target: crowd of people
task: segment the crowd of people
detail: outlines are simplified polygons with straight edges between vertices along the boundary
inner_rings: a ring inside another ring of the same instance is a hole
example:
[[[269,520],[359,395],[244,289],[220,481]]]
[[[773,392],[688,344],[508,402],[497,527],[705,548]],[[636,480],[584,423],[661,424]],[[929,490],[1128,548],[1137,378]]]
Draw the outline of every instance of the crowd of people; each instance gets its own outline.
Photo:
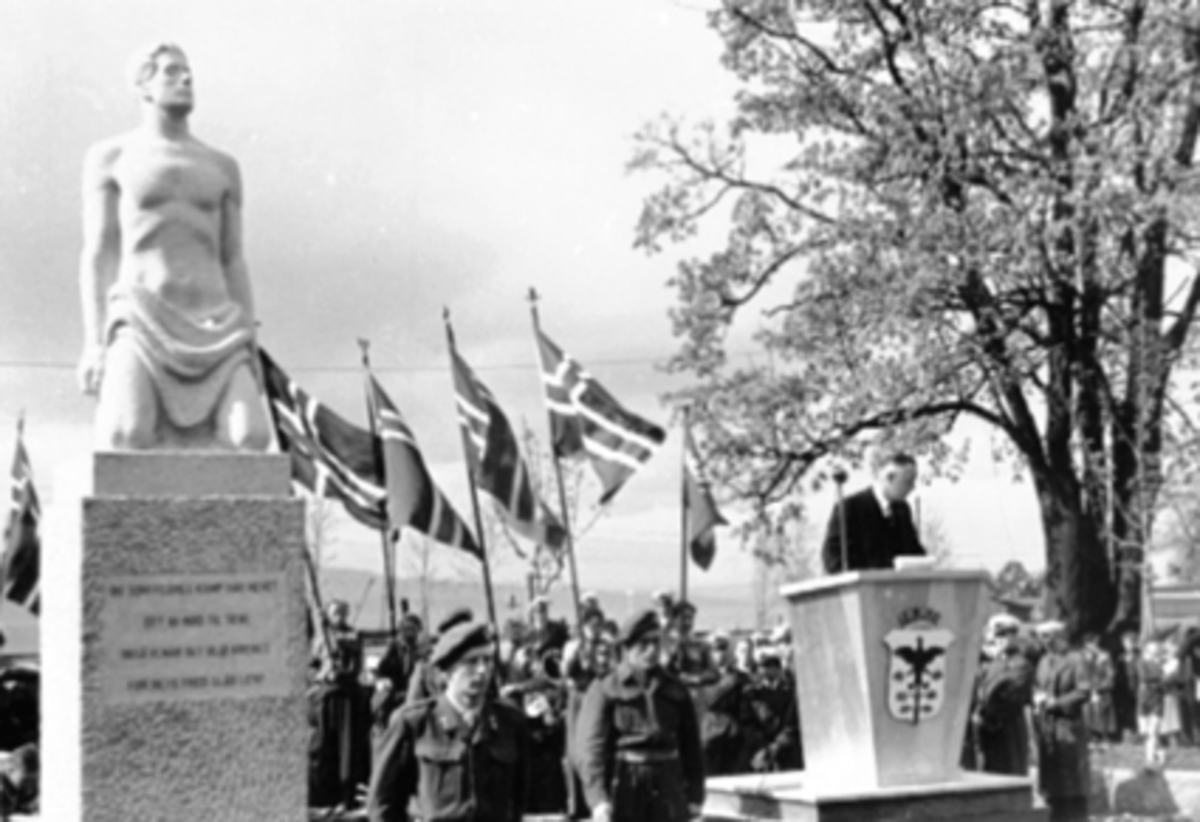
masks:
[[[1039,789],[1052,809],[1052,819],[1085,819],[1092,754],[1120,742],[1136,742],[1144,747],[1144,767],[1152,771],[1163,768],[1169,747],[1200,744],[1200,628],[1170,627],[1141,641],[1137,632],[1121,633],[1119,648],[1105,649],[1098,634],[1088,634],[1077,647],[1068,642],[1064,625],[1056,620],[1028,626],[1008,614],[999,614],[988,623],[963,758],[965,766],[991,772],[1025,776],[1036,765]]]
[[[520,782],[520,813],[592,818],[597,805],[621,805],[622,797],[613,795],[613,766],[636,770],[621,785],[651,784],[648,795],[623,800],[639,808],[637,818],[684,819],[695,815],[707,776],[802,769],[803,759],[789,632],[696,632],[694,605],[660,592],[652,607],[620,624],[606,615],[595,596],[582,596],[577,629],[552,616],[547,598],[534,599],[524,619],[509,619],[491,644],[488,701],[519,713],[521,777],[505,779],[509,788]],[[318,642],[311,699],[310,805],[349,808],[382,802],[388,807],[403,780],[395,775],[396,761],[415,754],[412,740],[398,741],[406,734],[420,734],[422,709],[433,711],[458,670],[446,663],[461,650],[453,646],[460,632],[482,624],[466,608],[450,612],[428,633],[415,613],[400,618],[397,634],[374,666],[364,665],[363,635],[349,627],[345,602],[333,602]],[[670,806],[671,791],[659,796],[664,781],[678,786],[679,807]],[[415,747],[450,747],[436,733]],[[384,810],[371,818],[391,819]],[[654,801],[668,802],[656,811]]]
[[[404,615],[397,637],[372,669],[363,667],[362,635],[347,627],[343,602],[330,607],[328,650],[322,651],[312,694],[314,728],[310,793],[314,806],[354,809],[395,790],[396,779],[381,777],[382,759],[422,755],[414,739],[401,746],[397,729],[413,711],[433,710],[453,673],[445,664],[457,631],[485,628],[487,699],[520,717],[510,753],[520,759],[520,776],[505,780],[507,793],[519,798],[521,813],[594,818],[595,805],[614,803],[612,768],[669,762],[682,806],[628,818],[689,818],[687,806],[703,800],[703,779],[715,776],[803,769],[804,761],[789,632],[696,632],[694,606],[661,593],[652,608],[619,625],[607,616],[593,596],[583,598],[577,630],[552,617],[547,599],[534,599],[525,619],[510,619],[497,637],[468,610],[453,611],[428,633],[416,615]],[[988,621],[963,751],[964,768],[1027,777],[1036,766],[1037,787],[1051,808],[1051,819],[1085,819],[1092,753],[1119,742],[1143,744],[1146,768],[1161,768],[1172,746],[1200,744],[1200,628],[1170,630],[1141,642],[1135,632],[1122,635],[1120,648],[1106,649],[1095,634],[1074,646],[1060,621],[1026,624],[1005,613]]]
[[[12,664],[0,659],[0,821],[15,813],[29,814],[36,813],[38,807],[40,776],[40,713],[39,709],[40,675],[37,667],[26,664]],[[4,635],[0,631],[0,649],[4,644]]]
[[[704,798],[704,780],[713,776],[798,770],[804,765],[790,632],[697,632],[694,606],[662,592],[651,607],[619,624],[605,614],[595,597],[584,596],[576,628],[552,616],[546,598],[534,599],[524,619],[508,619],[498,635],[468,609],[453,610],[428,631],[416,614],[404,613],[394,636],[358,631],[350,625],[346,602],[332,602],[314,640],[311,686],[310,805],[368,815],[375,822],[406,819],[410,802],[479,803],[511,809],[504,819],[529,815],[660,820],[693,818]],[[987,623],[961,762],[967,769],[1020,776],[1034,773],[1053,820],[1085,820],[1093,754],[1118,743],[1141,745],[1147,770],[1162,769],[1177,747],[1200,745],[1200,626],[1120,635],[1118,647],[1106,648],[1095,633],[1072,645],[1062,622],[1024,623],[1000,613]],[[36,688],[21,668],[9,668],[0,689],[1,713],[0,814],[31,810],[37,801]],[[367,663],[366,643],[386,639],[379,661]]]

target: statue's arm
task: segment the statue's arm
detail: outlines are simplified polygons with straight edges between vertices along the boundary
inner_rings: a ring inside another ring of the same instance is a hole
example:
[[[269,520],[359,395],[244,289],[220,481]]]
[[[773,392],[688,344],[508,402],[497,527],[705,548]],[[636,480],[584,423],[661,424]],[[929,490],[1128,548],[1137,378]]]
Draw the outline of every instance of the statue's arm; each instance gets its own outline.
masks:
[[[243,191],[240,169],[232,158],[225,158],[230,179],[230,186],[223,203],[222,214],[221,260],[231,298],[242,307],[248,320],[253,324],[255,317],[253,295],[243,249],[242,215]]]
[[[82,178],[82,215],[83,239],[79,272],[84,330],[84,347],[79,369],[81,387],[85,393],[97,393],[102,375],[104,338],[105,309],[108,293],[117,276],[120,262],[120,231],[118,209],[118,189],[111,170],[119,149],[113,144],[102,144],[91,149],[85,157]]]

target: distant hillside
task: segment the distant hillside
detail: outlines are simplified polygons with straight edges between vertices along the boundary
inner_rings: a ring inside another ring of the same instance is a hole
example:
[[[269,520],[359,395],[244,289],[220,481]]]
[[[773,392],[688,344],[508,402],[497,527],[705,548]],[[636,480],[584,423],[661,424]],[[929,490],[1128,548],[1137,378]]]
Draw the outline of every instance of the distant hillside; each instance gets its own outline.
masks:
[[[340,598],[349,602],[357,625],[364,628],[383,627],[386,623],[382,575],[361,570],[330,567],[321,572],[322,599]],[[698,628],[755,628],[755,610],[752,593],[748,586],[719,586],[691,589],[688,596],[698,607]],[[481,617],[487,612],[482,585],[457,581],[438,580],[430,584],[428,594],[428,619],[435,624],[444,615],[458,607],[471,607]],[[635,590],[632,597],[624,591],[593,589],[597,593],[606,612],[619,621],[638,608],[650,605],[651,590]],[[495,591],[497,613],[501,621],[522,611],[528,598],[524,588],[509,584],[500,584]],[[565,581],[557,584],[551,595],[552,613],[570,617],[571,601],[569,584]],[[401,579],[396,598],[407,600],[412,611],[421,614],[421,593],[416,580]],[[782,602],[775,596],[767,624],[773,623],[777,613],[782,613]]]
[[[382,575],[354,569],[328,568],[322,572],[322,598],[341,598],[349,602],[357,625],[364,628],[380,628],[386,625]],[[719,586],[694,589],[690,594],[698,609],[698,628],[755,628],[755,610],[751,590],[742,586]],[[439,581],[430,584],[428,596],[428,617],[433,624],[452,609],[464,606],[472,607],[481,618],[487,612],[482,586],[462,581]],[[18,606],[7,602],[0,612],[0,627],[7,640],[0,654],[36,654],[39,650],[39,619]],[[652,591],[635,590],[632,599],[625,591],[597,590],[606,613],[620,621],[636,608],[649,606]],[[498,585],[496,593],[498,617],[502,620],[523,611],[527,598],[525,589],[511,584]],[[563,581],[552,592],[552,613],[570,617],[570,586]],[[400,580],[397,599],[407,599],[413,611],[420,613],[422,604],[419,587],[415,580]],[[767,623],[774,623],[775,614],[783,611],[778,598]]]

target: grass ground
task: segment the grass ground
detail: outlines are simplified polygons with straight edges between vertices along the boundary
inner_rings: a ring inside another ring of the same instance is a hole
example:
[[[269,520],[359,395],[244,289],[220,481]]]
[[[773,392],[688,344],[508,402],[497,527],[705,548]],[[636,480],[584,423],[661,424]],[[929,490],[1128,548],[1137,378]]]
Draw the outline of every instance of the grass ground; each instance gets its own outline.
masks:
[[[1142,744],[1123,743],[1102,748],[1094,746],[1091,750],[1091,760],[1093,768],[1099,769],[1122,768],[1133,770],[1141,770],[1145,765],[1145,753]],[[1195,747],[1175,746],[1164,749],[1165,762],[1161,769],[1169,770],[1200,771],[1200,748]]]

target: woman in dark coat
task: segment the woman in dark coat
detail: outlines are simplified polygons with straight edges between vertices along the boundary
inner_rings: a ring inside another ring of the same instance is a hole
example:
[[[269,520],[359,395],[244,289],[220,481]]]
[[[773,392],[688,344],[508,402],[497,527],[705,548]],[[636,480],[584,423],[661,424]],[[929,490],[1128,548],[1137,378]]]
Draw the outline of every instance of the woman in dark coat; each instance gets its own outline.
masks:
[[[310,806],[356,807],[359,787],[368,781],[371,764],[371,710],[369,693],[360,682],[363,664],[363,650],[360,634],[348,624],[349,606],[344,601],[336,600],[329,605],[330,620],[323,637],[328,637],[329,647],[321,647],[322,669],[319,683],[309,706],[313,713],[310,719],[314,729],[310,747]]]
[[[1032,640],[1013,635],[998,635],[999,653],[984,666],[977,689],[977,706],[973,717],[980,757],[979,770],[993,773],[1028,776],[1030,742],[1026,709],[1031,704],[1034,682],[1036,649],[1032,648]]]
[[[1088,667],[1088,676],[1091,687],[1091,696],[1084,710],[1085,719],[1090,733],[1091,739],[1103,745],[1114,739],[1117,733],[1117,722],[1113,696],[1115,681],[1115,667],[1112,657],[1100,644],[1100,636],[1094,632],[1085,637],[1084,657]]]
[[[529,738],[528,755],[529,793],[524,811],[531,815],[562,814],[568,810],[568,793],[563,758],[566,746],[565,714],[567,693],[562,674],[559,650],[544,644],[536,649],[538,655],[527,659],[525,665],[515,674],[519,680],[502,688],[501,694],[525,713]]]
[[[1135,631],[1124,631],[1121,636],[1121,649],[1114,659],[1114,676],[1113,699],[1118,728],[1118,735],[1123,738],[1136,737],[1139,731],[1138,724],[1138,696],[1140,685],[1139,673],[1141,662],[1141,652],[1138,635]]]

